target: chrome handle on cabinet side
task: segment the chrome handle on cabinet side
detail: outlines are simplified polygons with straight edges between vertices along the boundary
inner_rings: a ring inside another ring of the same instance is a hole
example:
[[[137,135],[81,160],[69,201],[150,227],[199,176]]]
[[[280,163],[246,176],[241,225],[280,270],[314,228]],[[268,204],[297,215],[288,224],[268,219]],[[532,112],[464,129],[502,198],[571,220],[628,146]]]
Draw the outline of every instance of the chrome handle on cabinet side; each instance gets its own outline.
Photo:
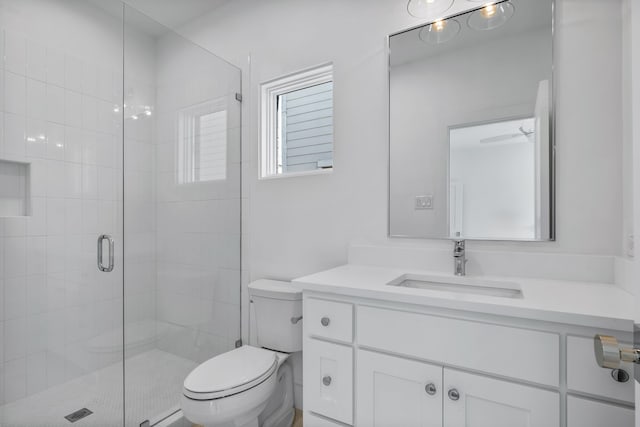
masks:
[[[434,383],[430,383],[425,386],[425,390],[428,395],[432,396],[436,394],[437,390],[437,389]]]
[[[460,395],[457,389],[453,388],[448,391],[448,396],[451,400],[455,401],[459,400],[460,396]]]
[[[325,316],[326,317],[322,317],[321,322],[322,326],[328,326],[330,323],[330,318]]]
[[[114,242],[113,238],[109,235],[99,235],[97,242],[97,265],[99,270],[103,272],[111,272],[114,267]],[[103,240],[107,240],[109,244],[109,248],[108,265],[104,266],[102,262],[103,260]]]
[[[302,321],[303,316],[293,316],[295,317],[291,317],[290,320],[292,324],[297,324],[301,319]]]
[[[332,380],[331,376],[325,376],[322,378],[322,382],[324,386],[329,386],[331,384]]]
[[[597,334],[594,338],[594,350],[597,363],[601,368],[618,369],[620,365],[620,362],[627,362],[640,363],[640,349],[634,348],[620,348],[620,347],[616,338],[611,336]]]

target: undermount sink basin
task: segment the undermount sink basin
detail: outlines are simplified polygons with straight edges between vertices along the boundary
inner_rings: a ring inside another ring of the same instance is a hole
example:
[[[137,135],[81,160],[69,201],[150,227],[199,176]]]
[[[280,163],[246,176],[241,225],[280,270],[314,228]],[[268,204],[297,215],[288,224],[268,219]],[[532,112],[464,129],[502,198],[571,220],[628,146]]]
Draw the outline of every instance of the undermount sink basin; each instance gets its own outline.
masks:
[[[488,296],[508,298],[523,298],[522,288],[516,283],[505,281],[496,281],[463,277],[430,276],[410,274],[405,274],[388,283],[387,286],[393,286],[428,290],[443,291],[468,294]]]

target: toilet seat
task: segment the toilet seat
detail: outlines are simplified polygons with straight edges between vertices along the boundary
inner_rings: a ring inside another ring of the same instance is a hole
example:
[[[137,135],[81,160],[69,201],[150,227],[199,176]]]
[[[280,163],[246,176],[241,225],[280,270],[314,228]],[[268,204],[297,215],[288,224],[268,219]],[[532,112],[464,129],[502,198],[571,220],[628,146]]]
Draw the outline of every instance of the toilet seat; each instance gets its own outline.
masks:
[[[250,346],[243,346],[212,358],[195,368],[187,377],[184,382],[183,393],[187,398],[194,400],[214,400],[240,393],[261,384],[277,371],[278,365],[277,353],[273,351]]]

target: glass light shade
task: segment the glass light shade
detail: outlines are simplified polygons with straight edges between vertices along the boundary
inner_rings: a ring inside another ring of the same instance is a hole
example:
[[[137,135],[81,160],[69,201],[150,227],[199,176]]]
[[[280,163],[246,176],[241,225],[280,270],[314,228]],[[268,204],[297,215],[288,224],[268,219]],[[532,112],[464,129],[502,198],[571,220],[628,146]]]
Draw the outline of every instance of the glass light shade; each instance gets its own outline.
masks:
[[[422,18],[437,18],[449,9],[450,9],[454,2],[454,0],[409,0],[407,7],[408,13],[415,17]]]
[[[449,19],[447,20],[439,20],[422,28],[419,33],[420,40],[432,44],[439,44],[444,43],[454,38],[460,31],[461,27],[458,21],[454,19]]]
[[[497,4],[488,4],[482,8],[477,10],[470,15],[467,22],[470,28],[483,31],[486,30],[491,30],[499,27],[506,23],[514,14],[514,7],[509,1]]]

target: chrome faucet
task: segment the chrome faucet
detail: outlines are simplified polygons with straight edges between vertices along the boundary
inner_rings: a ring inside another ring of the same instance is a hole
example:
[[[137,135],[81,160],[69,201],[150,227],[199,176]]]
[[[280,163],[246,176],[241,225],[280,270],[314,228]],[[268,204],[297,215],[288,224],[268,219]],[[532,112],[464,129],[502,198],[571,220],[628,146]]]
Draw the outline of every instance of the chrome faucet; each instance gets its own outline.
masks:
[[[465,266],[467,261],[466,259],[465,246],[465,240],[454,240],[454,249],[453,253],[454,261],[454,274],[457,276],[466,276],[466,270]]]

